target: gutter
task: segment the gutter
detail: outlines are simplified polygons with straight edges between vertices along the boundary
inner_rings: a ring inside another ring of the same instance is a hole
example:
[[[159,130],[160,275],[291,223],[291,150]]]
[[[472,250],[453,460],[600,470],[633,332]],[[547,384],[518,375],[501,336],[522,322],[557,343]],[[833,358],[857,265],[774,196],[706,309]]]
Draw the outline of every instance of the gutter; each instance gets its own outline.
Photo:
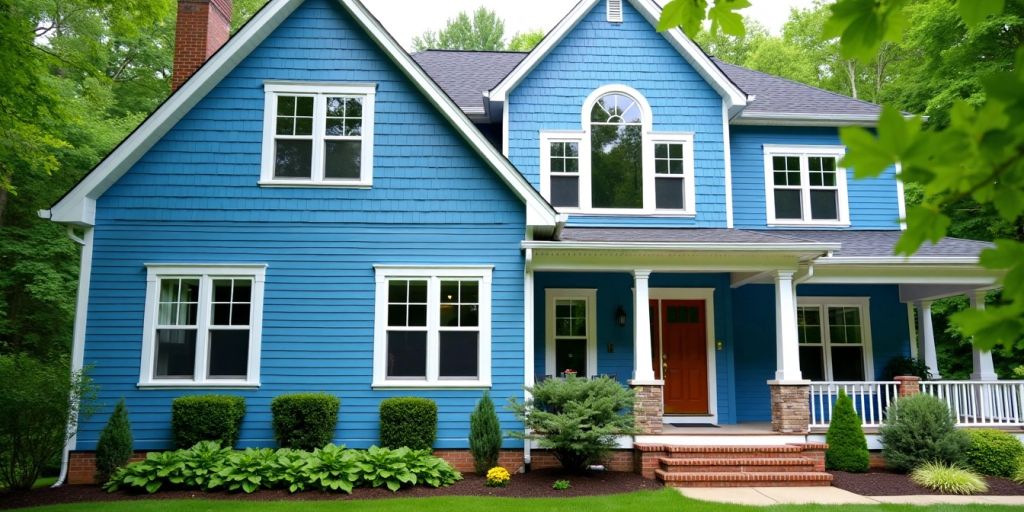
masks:
[[[594,241],[570,241],[566,242],[548,241],[531,241],[527,240],[521,242],[521,249],[594,249],[627,250],[729,251],[736,250],[758,252],[816,252],[825,253],[831,251],[839,251],[841,244],[836,243],[772,243],[768,244],[746,243],[671,242],[616,242]]]
[[[979,257],[945,257],[923,256],[897,257],[899,256],[877,257],[842,257],[831,256],[817,259],[815,263],[821,265],[885,265],[908,264],[935,265],[979,265]]]

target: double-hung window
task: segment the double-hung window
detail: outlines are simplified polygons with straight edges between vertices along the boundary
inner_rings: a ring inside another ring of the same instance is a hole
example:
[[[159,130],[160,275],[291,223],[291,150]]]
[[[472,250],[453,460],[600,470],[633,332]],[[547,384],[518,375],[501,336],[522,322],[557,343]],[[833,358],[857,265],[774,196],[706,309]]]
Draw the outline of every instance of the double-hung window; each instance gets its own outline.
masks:
[[[261,184],[269,186],[299,186],[310,185],[367,187],[372,183],[374,105],[376,87],[371,84],[318,84],[269,82],[264,85],[265,93],[264,134]]]
[[[259,364],[263,291],[266,270],[264,265],[210,266],[178,265],[149,265],[146,297],[140,386],[190,386],[205,387],[228,386],[255,386],[259,384]]]
[[[449,267],[419,268],[381,265],[376,267],[376,306],[373,386],[378,387],[489,387],[491,382],[490,347],[491,267]]]
[[[655,209],[661,212],[695,213],[695,196],[693,154],[693,134],[652,134],[653,158],[653,185]]]
[[[864,298],[819,298],[799,297],[798,302],[798,330],[801,373],[804,378],[815,381],[864,381],[873,379],[873,369],[871,363],[870,324],[868,312],[868,300]]]
[[[573,372],[580,377],[593,376],[597,374],[596,289],[555,289],[546,289],[546,338],[545,375],[562,376],[568,372]]]
[[[542,151],[544,155],[542,162],[542,174],[548,177],[542,182],[542,193],[555,208],[580,208],[582,182],[581,177],[581,160],[580,149],[582,142],[582,134],[548,132],[541,135]]]
[[[769,225],[812,225],[845,226],[850,224],[847,190],[846,170],[838,165],[845,152],[844,147],[822,146],[782,146],[764,145],[765,163],[767,219]]]

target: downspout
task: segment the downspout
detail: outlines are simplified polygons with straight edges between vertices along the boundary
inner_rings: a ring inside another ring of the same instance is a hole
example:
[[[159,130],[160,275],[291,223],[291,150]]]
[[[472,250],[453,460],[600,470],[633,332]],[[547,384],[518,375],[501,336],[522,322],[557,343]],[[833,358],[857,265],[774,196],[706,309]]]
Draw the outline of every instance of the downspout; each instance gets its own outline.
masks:
[[[93,228],[86,227],[81,237],[76,234],[73,226],[68,226],[67,234],[69,238],[81,246],[79,283],[76,304],[76,311],[73,334],[72,359],[71,370],[73,374],[82,371],[84,360],[84,350],[86,315],[88,306],[94,232]],[[65,483],[68,473],[70,452],[76,446],[77,438],[77,433],[73,433],[67,440],[62,453],[60,473],[57,480],[51,487],[59,487]],[[68,432],[75,432],[77,426],[71,418],[67,426]]]
[[[532,267],[532,249],[526,248],[525,252],[524,273],[524,382],[524,403],[532,398],[531,393],[526,389],[534,385],[534,279]],[[531,432],[524,427],[524,433],[528,436],[524,440],[523,454],[524,460],[524,472],[529,472],[532,460],[531,447],[531,441],[528,437]]]

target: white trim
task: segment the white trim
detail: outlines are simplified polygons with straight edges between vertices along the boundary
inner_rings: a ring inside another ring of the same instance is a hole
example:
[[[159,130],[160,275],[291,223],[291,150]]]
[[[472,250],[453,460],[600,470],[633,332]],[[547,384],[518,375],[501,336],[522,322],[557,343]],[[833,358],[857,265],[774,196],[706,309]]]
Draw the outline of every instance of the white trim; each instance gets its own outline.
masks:
[[[860,310],[861,320],[862,349],[864,362],[865,381],[875,381],[872,346],[870,311],[870,297],[839,297],[797,296],[797,308],[808,306],[820,306],[820,326],[822,339],[820,346],[822,347],[825,367],[825,377],[827,381],[833,381],[833,366],[828,318],[828,307],[856,307]],[[855,344],[843,344],[842,346],[859,346]]]
[[[582,153],[584,146],[583,140],[587,133],[583,131],[543,131],[539,133],[540,149],[540,188],[541,194],[550,204],[551,192],[550,188],[551,172],[551,163],[550,144],[555,142],[576,143],[579,152],[577,160],[578,170],[576,174],[578,181],[578,189],[579,201],[583,201],[583,170],[584,158]],[[586,177],[589,181],[589,171]]]
[[[678,242],[611,242],[597,241],[591,242],[575,241],[521,241],[520,246],[524,249],[608,249],[631,250],[667,250],[690,251],[738,251],[761,252],[781,252],[797,254],[808,253],[822,254],[829,251],[837,251],[841,248],[839,243],[804,243],[800,242],[764,244],[752,243],[732,243]]]
[[[702,300],[705,304],[705,321],[706,327],[707,349],[708,407],[708,415],[686,415],[682,416],[665,414],[665,418],[670,418],[672,423],[718,423],[718,409],[717,368],[716,363],[717,357],[715,327],[714,288],[652,288],[649,292],[649,300],[659,300],[659,329],[661,328],[660,301],[665,300]],[[663,337],[659,334],[658,353],[663,354]],[[660,370],[661,379],[667,387],[668,382]]]
[[[732,124],[741,125],[764,126],[872,126],[877,125],[878,115],[848,114],[820,114],[798,113],[745,112],[741,113],[732,120]]]
[[[912,358],[918,358],[919,350],[918,343],[916,342],[917,338],[917,324],[915,321],[915,313],[914,315],[915,308],[913,302],[907,302],[906,305],[907,313],[908,329],[910,344],[910,353]]]
[[[532,250],[526,250],[524,256],[526,263],[524,267],[524,284],[523,288],[524,298],[524,347],[523,351],[524,357],[523,395],[524,403],[529,401],[533,396],[529,390],[535,385],[535,336],[534,329],[535,317],[534,276],[529,264],[532,257]],[[528,441],[524,446],[524,464],[531,464],[531,445]],[[524,426],[524,434],[529,435],[531,431]]]
[[[193,107],[203,98],[289,15],[301,4],[303,0],[274,0],[261,10],[148,119],[64,197],[51,208],[51,219],[56,222],[93,225],[95,221],[95,200],[107,190]],[[415,85],[525,204],[527,225],[553,227],[557,224],[557,214],[521,174],[488,141],[443,91],[424,72],[358,0],[338,0]]]
[[[902,173],[902,165],[899,163],[895,163],[895,176],[897,192],[899,222],[900,224],[900,229],[905,231],[907,229],[906,218],[906,200],[903,180],[901,179]]]
[[[491,295],[493,266],[485,265],[452,266],[434,265],[414,266],[410,265],[375,265],[375,304],[372,387],[393,389],[438,389],[443,388],[478,389],[491,387],[492,299]],[[387,379],[386,374],[386,359],[388,299],[388,279],[422,278],[428,281],[427,296],[427,363],[426,377],[420,380],[400,379]],[[441,280],[445,278],[475,280],[479,282],[478,325],[478,377],[474,379],[448,379],[439,377],[440,357],[439,293]]]
[[[141,389],[154,388],[233,388],[256,387],[260,386],[260,365],[264,288],[267,264],[181,264],[147,263],[147,280],[139,381],[137,385]],[[193,277],[199,279],[199,296],[197,310],[194,375],[191,379],[158,378],[154,376],[155,368],[156,342],[155,334],[159,312],[159,283],[162,278]],[[249,339],[247,373],[245,379],[220,379],[208,377],[208,362],[209,334],[212,324],[209,318],[212,310],[212,280],[223,277],[252,278],[252,284],[250,300]]]
[[[597,375],[598,364],[597,359],[597,289],[590,289],[546,288],[545,293],[545,375],[558,376],[559,369],[555,368],[556,359],[555,342],[555,325],[554,318],[556,299],[580,299],[586,301],[587,319],[587,337],[586,341],[587,351],[587,377],[593,377]]]
[[[732,177],[731,140],[728,110],[728,106],[723,98],[722,105],[723,145],[724,166],[725,178],[726,222],[726,227],[730,229],[734,228],[734,209],[733,200]]]
[[[356,83],[329,83],[282,81],[265,81],[264,86],[265,97],[264,106],[264,126],[262,147],[260,185],[267,186],[289,187],[293,186],[306,187],[328,186],[335,187],[368,188],[372,186],[373,170],[373,150],[376,84]],[[311,170],[310,178],[279,178],[274,176],[277,109],[278,96],[291,95],[314,98],[313,129],[308,139],[312,141]],[[328,137],[325,130],[327,97],[334,95],[362,97],[361,135],[352,137]],[[324,146],[327,140],[352,140],[361,142],[360,177],[356,179],[326,178]]]
[[[666,132],[648,132],[644,137],[645,144],[643,165],[644,171],[643,183],[644,187],[645,210],[651,209],[654,213],[678,216],[693,216],[697,215],[696,202],[696,181],[694,155],[695,135],[691,132],[670,133]],[[656,144],[683,144],[684,209],[658,209],[656,203],[656,181],[658,177],[656,170],[655,148]],[[646,202],[650,195],[650,209]]]
[[[491,102],[504,103],[510,93],[564,38],[597,4],[599,0],[582,0],[550,31],[536,48],[508,75],[487,94]],[[725,99],[730,109],[738,109],[746,105],[748,96],[734,84],[727,77],[695,43],[684,35],[677,27],[661,33],[665,38],[704,79]],[[651,0],[628,0],[653,27],[657,26],[662,10]]]
[[[850,217],[847,178],[847,169],[839,165],[846,151],[845,146],[823,145],[780,145],[764,144],[763,149],[765,197],[766,201],[766,218],[768,226],[789,227],[813,226],[850,227]],[[832,157],[836,159],[837,220],[811,220],[811,204],[810,195],[811,187],[809,178],[810,172],[808,162],[808,157]],[[801,211],[804,219],[776,219],[774,195],[774,171],[771,159],[776,156],[795,156],[799,158],[801,182],[799,186],[801,197]]]
[[[622,0],[606,0],[606,11],[607,21],[610,23],[622,23],[623,19],[623,15]]]

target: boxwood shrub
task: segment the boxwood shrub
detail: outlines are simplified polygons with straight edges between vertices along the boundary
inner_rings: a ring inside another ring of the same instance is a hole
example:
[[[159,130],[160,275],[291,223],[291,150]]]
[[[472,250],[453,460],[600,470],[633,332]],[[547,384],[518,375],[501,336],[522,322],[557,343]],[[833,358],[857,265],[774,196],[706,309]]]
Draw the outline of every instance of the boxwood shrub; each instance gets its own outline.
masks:
[[[865,437],[861,425],[861,421],[854,408],[852,399],[841,389],[839,396],[834,406],[830,424],[826,437],[828,448],[826,452],[826,465],[828,469],[860,473],[867,472],[869,468],[869,453]]]
[[[305,450],[311,450],[324,447],[333,440],[335,428],[338,421],[338,412],[341,404],[338,397],[325,393],[296,393],[277,396],[271,403],[272,421],[276,440],[281,447]]]
[[[217,441],[226,447],[233,447],[238,439],[242,421],[245,414],[245,401],[243,397],[228,395],[193,395],[176,398],[172,403],[172,427],[174,443],[179,448],[189,448],[201,441]]]
[[[956,429],[954,421],[946,404],[939,399],[926,394],[920,394],[899,399],[888,409],[885,422],[879,431],[887,466],[898,471],[909,471],[927,462],[941,462],[949,465],[963,463],[970,444],[968,436],[964,431]]]
[[[1012,478],[1017,468],[1018,461],[1024,454],[1024,444],[1010,433],[993,429],[972,429],[966,431],[970,437],[971,443],[967,451],[967,463],[971,468],[980,473],[986,475]]]
[[[437,425],[437,406],[433,400],[415,397],[397,397],[382,400],[380,407],[380,438],[381,446],[394,449],[405,447],[415,450],[432,449],[436,437]]]

